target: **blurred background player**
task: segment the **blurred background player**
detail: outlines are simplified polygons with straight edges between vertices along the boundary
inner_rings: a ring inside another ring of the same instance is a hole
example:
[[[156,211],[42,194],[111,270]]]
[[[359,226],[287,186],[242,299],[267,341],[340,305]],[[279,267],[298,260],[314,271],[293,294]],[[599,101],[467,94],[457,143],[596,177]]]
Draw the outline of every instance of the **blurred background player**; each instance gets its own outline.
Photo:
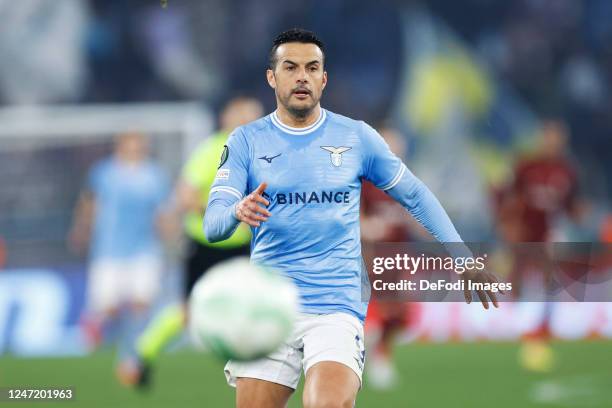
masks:
[[[134,340],[146,321],[148,311],[160,288],[164,263],[160,236],[169,229],[169,219],[163,210],[169,191],[169,180],[166,174],[148,155],[148,145],[144,135],[137,133],[127,133],[116,136],[114,154],[94,166],[89,175],[87,186],[81,194],[76,208],[70,240],[75,249],[83,249],[88,242],[90,259],[87,298],[89,315],[85,318],[88,333],[94,347],[104,340],[113,340],[115,335],[120,333],[118,377],[121,382],[129,382],[136,372]]]
[[[504,241],[509,243],[552,242],[554,237],[552,233],[554,224],[564,216],[570,216],[576,204],[576,193],[578,189],[578,176],[568,152],[568,129],[562,121],[553,119],[542,122],[536,151],[533,155],[519,160],[515,168],[512,182],[508,186],[498,197],[498,215],[500,232]],[[525,336],[519,357],[521,365],[528,370],[537,371],[550,371],[554,362],[554,357],[547,340],[549,336],[549,318],[551,304],[547,303],[544,308],[544,316],[540,328]],[[547,276],[550,272],[541,257],[526,256],[515,251],[512,262],[512,277],[514,290],[520,296],[521,287],[536,274],[548,282]]]
[[[405,303],[372,299],[369,305],[366,324],[368,358],[365,366],[368,384],[373,388],[382,389],[391,388],[397,384],[397,371],[393,362],[393,347],[395,338],[407,322],[407,309]],[[364,181],[362,186],[361,207],[361,235],[363,243],[392,242],[406,242],[411,239],[410,228],[410,219],[404,215],[406,210],[383,191],[379,190],[370,182]],[[389,146],[390,150],[399,157],[405,157],[405,141],[401,134],[395,129],[390,127],[382,127],[379,132]],[[368,249],[367,244],[364,248],[364,257],[368,256]]]
[[[551,240],[551,227],[557,217],[566,213],[571,209],[577,190],[577,173],[568,153],[568,130],[565,124],[558,120],[547,120],[542,124],[538,139],[538,143],[535,153],[519,160],[514,170],[513,179],[499,197],[499,218],[503,236],[506,241],[513,242],[546,242]]]
[[[245,97],[236,97],[228,102],[219,116],[220,130],[201,143],[195,150],[185,165],[176,189],[179,213],[184,215],[184,228],[188,241],[185,262],[185,290],[183,294],[186,301],[194,285],[204,272],[217,263],[235,256],[248,255],[251,235],[248,226],[242,224],[230,238],[221,242],[211,243],[206,240],[202,227],[205,203],[207,203],[209,190],[215,178],[219,164],[219,158],[229,135],[234,128],[258,119],[263,113],[263,107],[256,99]],[[181,334],[187,320],[185,304],[166,307],[152,322],[138,340],[137,347],[141,363],[137,386],[144,387],[149,385],[152,367],[160,353],[171,341]]]

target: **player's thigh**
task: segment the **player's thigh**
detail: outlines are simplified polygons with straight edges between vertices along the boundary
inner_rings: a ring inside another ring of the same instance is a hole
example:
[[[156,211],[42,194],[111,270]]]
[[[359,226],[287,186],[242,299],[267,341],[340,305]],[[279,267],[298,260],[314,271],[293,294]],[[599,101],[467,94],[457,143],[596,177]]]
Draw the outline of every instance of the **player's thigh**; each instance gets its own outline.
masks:
[[[87,296],[88,310],[92,313],[100,315],[109,315],[114,313],[119,309],[124,291],[122,276],[122,272],[121,262],[110,259],[94,259],[89,266],[87,290]]]
[[[144,255],[135,257],[129,261],[129,268],[125,271],[126,281],[129,281],[129,290],[127,295],[131,304],[136,307],[147,308],[152,304],[160,292],[163,273],[163,260],[161,256],[154,254]]]
[[[321,361],[312,366],[307,373],[304,387],[303,398],[303,408],[353,408],[357,393],[360,387],[360,380],[356,373],[350,368],[344,364],[333,361]]]
[[[264,380],[252,378],[238,378],[236,381],[236,408],[285,408],[290,397],[294,390],[287,386]]]
[[[238,407],[284,407],[292,392],[297,388],[301,375],[303,354],[293,342],[282,344],[277,350],[262,358],[254,361],[242,362],[230,360],[226,365],[224,371],[228,385],[235,387]]]
[[[361,385],[361,378],[365,355],[363,336],[363,324],[355,317],[346,313],[332,313],[334,314],[314,316],[310,319],[308,328],[304,336],[304,367],[306,378],[303,399],[304,407],[352,407],[357,393]]]

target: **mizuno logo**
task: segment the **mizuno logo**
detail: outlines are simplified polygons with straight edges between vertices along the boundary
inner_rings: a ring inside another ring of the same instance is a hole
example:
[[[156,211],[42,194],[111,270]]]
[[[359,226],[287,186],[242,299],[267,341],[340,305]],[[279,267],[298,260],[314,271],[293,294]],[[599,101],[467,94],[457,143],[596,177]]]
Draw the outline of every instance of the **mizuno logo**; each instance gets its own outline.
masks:
[[[264,160],[268,163],[271,164],[272,160],[280,156],[283,153],[280,153],[275,156],[269,157],[268,157],[264,155],[264,156],[257,158],[263,160]]]
[[[352,147],[346,147],[342,146],[338,147],[330,146],[319,146],[324,150],[330,152],[330,156],[331,162],[333,166],[337,167],[341,166],[342,162],[342,154],[347,151],[352,149],[350,148]]]

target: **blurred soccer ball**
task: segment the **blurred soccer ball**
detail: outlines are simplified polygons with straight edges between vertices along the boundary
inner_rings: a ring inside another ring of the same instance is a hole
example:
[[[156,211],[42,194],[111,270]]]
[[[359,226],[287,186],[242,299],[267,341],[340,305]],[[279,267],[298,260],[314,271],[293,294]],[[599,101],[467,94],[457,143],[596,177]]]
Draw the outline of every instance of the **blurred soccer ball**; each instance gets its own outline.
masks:
[[[192,291],[189,307],[189,327],[191,336],[195,343],[224,359],[251,360],[261,357],[277,349],[287,338],[291,332],[298,308],[298,294],[296,286],[286,278],[256,265],[252,265],[247,257],[240,257],[215,265],[197,282]]]

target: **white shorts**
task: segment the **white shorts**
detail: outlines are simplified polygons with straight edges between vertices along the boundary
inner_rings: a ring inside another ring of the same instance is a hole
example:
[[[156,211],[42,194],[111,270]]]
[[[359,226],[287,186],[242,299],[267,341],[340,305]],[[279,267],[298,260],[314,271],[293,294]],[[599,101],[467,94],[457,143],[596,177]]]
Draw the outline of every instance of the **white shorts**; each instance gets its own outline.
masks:
[[[280,348],[264,358],[251,362],[244,362],[230,361],[225,365],[225,375],[229,385],[235,387],[237,378],[244,377],[265,380],[296,389],[300,380],[302,369],[306,375],[310,367],[321,361],[333,361],[346,365],[356,373],[361,383],[363,367],[365,358],[364,333],[362,323],[352,315],[342,312],[330,314],[301,314],[296,321],[294,329],[287,342],[282,344]]]
[[[125,303],[152,303],[159,291],[162,276],[163,264],[161,257],[150,255],[145,255],[136,257],[123,259],[97,259],[90,264],[88,287],[88,308],[94,312],[102,312],[119,307]]]

